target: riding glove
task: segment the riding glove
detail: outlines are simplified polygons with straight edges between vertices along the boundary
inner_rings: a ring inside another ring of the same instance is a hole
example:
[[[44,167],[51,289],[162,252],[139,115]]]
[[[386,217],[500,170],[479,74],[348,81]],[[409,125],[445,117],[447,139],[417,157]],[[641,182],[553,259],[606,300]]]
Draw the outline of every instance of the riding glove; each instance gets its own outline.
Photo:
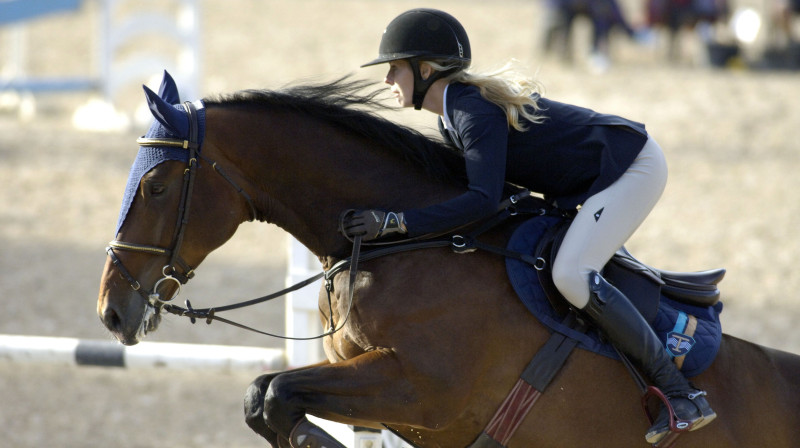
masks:
[[[395,233],[403,234],[407,233],[406,223],[402,212],[386,212],[379,210],[362,210],[346,212],[342,218],[342,229],[345,235],[349,237],[362,236],[362,241],[367,241]]]

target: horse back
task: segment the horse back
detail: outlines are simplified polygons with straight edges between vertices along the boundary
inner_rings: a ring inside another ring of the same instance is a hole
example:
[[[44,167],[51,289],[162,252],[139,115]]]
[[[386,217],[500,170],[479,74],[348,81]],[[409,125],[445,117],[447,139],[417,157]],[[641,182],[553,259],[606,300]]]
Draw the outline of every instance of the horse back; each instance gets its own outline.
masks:
[[[709,399],[720,418],[709,428],[717,427],[715,431],[707,431],[715,437],[712,447],[722,439],[734,441],[730,446],[751,446],[794,447],[800,437],[800,356],[790,353],[762,346],[728,335],[724,334],[719,353],[713,364],[706,372],[692,379],[698,386],[708,391]],[[707,432],[698,430],[698,435]]]

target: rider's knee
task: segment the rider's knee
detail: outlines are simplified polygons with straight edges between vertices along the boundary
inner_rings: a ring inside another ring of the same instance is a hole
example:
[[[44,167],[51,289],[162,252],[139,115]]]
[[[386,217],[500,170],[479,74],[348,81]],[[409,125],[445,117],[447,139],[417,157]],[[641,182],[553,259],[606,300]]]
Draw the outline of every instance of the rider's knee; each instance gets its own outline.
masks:
[[[576,263],[572,263],[562,258],[561,260],[557,257],[552,269],[551,274],[553,282],[560,293],[576,308],[581,309],[585,306],[589,298],[588,275],[583,273]]]

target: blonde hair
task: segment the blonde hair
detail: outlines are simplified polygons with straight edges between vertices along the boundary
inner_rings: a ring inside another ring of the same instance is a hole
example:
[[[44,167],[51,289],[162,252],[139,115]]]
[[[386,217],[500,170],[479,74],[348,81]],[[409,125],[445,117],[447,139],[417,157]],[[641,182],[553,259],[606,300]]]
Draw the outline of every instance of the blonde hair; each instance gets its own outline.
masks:
[[[543,86],[536,80],[523,75],[516,69],[517,63],[513,59],[499,69],[485,73],[471,73],[461,69],[445,78],[451,82],[458,82],[478,87],[482,96],[487,100],[495,104],[504,110],[509,125],[519,131],[527,130],[527,124],[521,121],[521,117],[532,123],[541,123],[546,117],[540,113],[542,109],[536,101],[543,93]],[[439,71],[446,71],[458,66],[443,64],[434,61],[420,61]]]

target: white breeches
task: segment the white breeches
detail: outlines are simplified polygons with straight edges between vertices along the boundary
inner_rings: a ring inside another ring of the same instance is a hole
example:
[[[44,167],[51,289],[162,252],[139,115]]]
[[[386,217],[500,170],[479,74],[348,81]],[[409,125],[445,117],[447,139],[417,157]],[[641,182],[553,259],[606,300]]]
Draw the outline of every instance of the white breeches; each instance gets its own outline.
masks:
[[[588,280],[590,272],[601,270],[619,248],[623,246],[648,215],[659,199],[665,187],[667,178],[667,165],[661,147],[650,137],[639,155],[625,173],[609,187],[588,198],[584,203],[567,232],[556,257],[552,271],[554,284],[572,305],[582,310],[588,302],[590,293]]]

